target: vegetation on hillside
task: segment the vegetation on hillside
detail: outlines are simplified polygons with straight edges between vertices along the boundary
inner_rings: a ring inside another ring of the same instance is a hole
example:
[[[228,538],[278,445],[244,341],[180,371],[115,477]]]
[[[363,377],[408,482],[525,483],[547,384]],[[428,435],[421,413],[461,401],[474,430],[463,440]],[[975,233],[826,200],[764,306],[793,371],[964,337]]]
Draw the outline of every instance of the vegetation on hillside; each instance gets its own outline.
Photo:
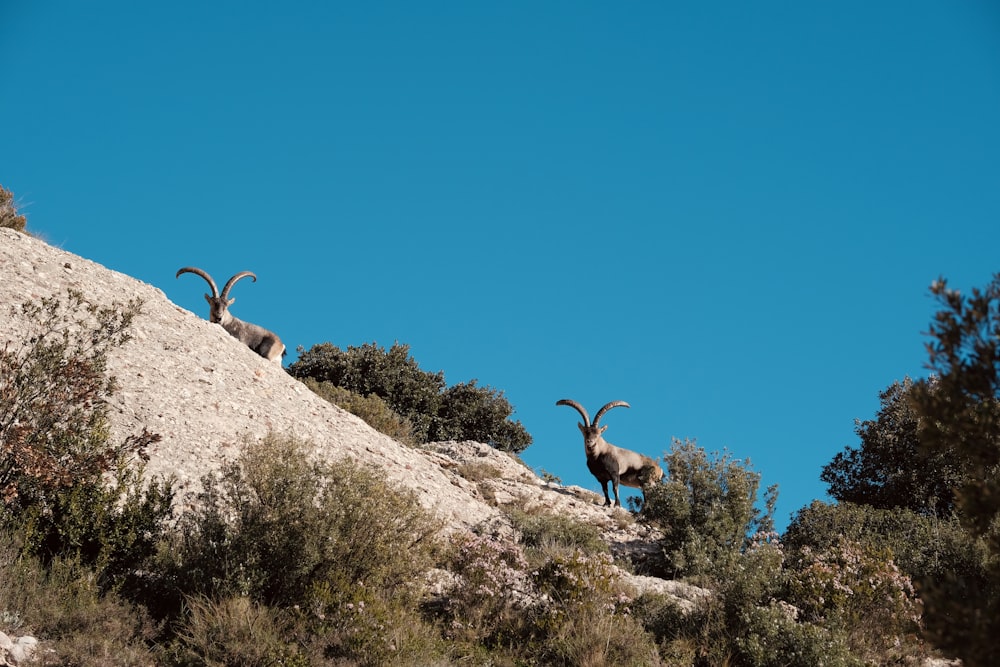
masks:
[[[471,440],[488,444],[500,450],[516,453],[523,451],[531,442],[531,437],[520,422],[511,419],[514,409],[501,391],[477,384],[476,380],[447,387],[443,372],[432,373],[422,370],[410,354],[408,346],[396,342],[389,350],[372,343],[341,349],[329,343],[321,343],[307,350],[299,350],[299,359],[288,367],[289,373],[302,380],[320,395],[365,419],[370,425],[394,437],[401,433],[404,442],[424,443],[451,440]]]
[[[24,231],[26,226],[26,217],[18,212],[13,193],[0,185],[0,227],[12,228],[19,231]]]
[[[317,461],[308,443],[277,434],[245,443],[236,461],[204,479],[199,504],[173,519],[171,481],[143,477],[144,449],[158,437],[146,430],[117,443],[109,438],[107,400],[117,387],[106,374],[107,354],[126,341],[140,302],[96,307],[77,291],[10,309],[25,335],[0,350],[0,631],[36,635],[46,643],[40,664],[63,665],[536,665],[833,666],[914,664],[939,650],[973,667],[992,664],[1000,600],[1000,277],[967,297],[950,290],[942,279],[932,290],[942,304],[929,329],[931,379],[896,383],[882,391],[878,414],[857,424],[858,444],[844,449],[819,472],[835,501],[802,507],[782,536],[773,531],[774,487],[761,494],[759,472],[729,453],[707,452],[692,441],[672,441],[664,457],[667,472],[631,518],[659,529],[658,557],[640,563],[616,563],[596,527],[522,508],[507,510],[513,533],[443,532],[410,492],[349,461]],[[371,345],[342,351],[326,343],[303,354],[294,373],[336,402],[358,401],[377,420],[392,416],[401,439],[485,438],[501,450],[518,451],[530,442],[501,393],[472,383],[447,389],[442,375],[422,372],[403,345],[386,351]],[[702,585],[709,593],[686,609],[665,594],[636,594],[613,566]]]

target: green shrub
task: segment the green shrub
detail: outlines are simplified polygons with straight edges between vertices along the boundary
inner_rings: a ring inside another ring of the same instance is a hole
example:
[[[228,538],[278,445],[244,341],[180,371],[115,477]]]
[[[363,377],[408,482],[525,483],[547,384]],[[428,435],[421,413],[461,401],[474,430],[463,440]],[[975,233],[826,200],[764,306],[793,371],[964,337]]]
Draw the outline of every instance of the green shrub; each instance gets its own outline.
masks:
[[[26,226],[26,220],[25,216],[18,213],[13,193],[0,185],[0,227],[12,228],[18,231],[23,231]]]
[[[768,511],[762,515],[755,505],[761,475],[751,469],[749,461],[734,461],[728,453],[710,455],[692,441],[675,440],[664,458],[668,473],[664,481],[646,489],[642,517],[660,528],[664,534],[662,545],[668,568],[668,579],[683,576],[710,576],[715,572],[729,569],[755,533],[769,531],[773,525],[772,519],[777,493],[776,487],[769,488],[765,498]]]
[[[34,558],[23,556],[22,546],[7,533],[0,536],[0,629],[36,636],[44,643],[38,655],[41,665],[71,665],[83,667],[108,667],[155,664],[156,660],[150,647],[155,636],[155,628],[141,607],[135,607],[112,593],[102,594],[97,582],[97,574],[74,559],[55,558],[46,565]]]
[[[303,380],[304,384],[319,396],[362,419],[373,428],[405,445],[414,446],[418,444],[413,432],[413,427],[409,420],[392,410],[384,399],[375,394],[361,395],[328,382],[320,382],[308,377]]]
[[[170,509],[172,490],[170,481],[145,482],[140,463],[147,446],[160,438],[146,430],[119,443],[109,443],[107,401],[117,387],[114,378],[106,376],[107,354],[129,340],[131,324],[142,308],[139,301],[100,307],[88,302],[79,291],[69,290],[65,299],[45,298],[10,309],[10,318],[22,321],[26,335],[22,343],[7,343],[0,351],[0,439],[4,454],[0,461],[0,488],[3,500],[0,518],[9,530],[20,530],[24,552],[48,562],[58,557],[71,557],[96,570],[101,587],[121,588],[152,556]]]
[[[326,582],[349,599],[357,581],[374,590],[394,595],[403,591],[415,576],[429,567],[433,559],[435,526],[410,492],[391,486],[377,476],[348,460],[327,463],[311,459],[304,444],[292,438],[271,434],[258,442],[246,442],[239,458],[217,474],[206,476],[197,508],[181,517],[181,541],[173,550],[183,593],[247,597],[272,606],[289,606],[307,602],[308,594],[316,582]]]
[[[452,538],[451,570],[459,576],[459,584],[450,592],[447,604],[447,633],[450,638],[462,641],[483,642],[494,645],[521,633],[513,630],[531,603],[530,581],[527,574],[528,563],[520,546],[512,542],[488,536],[469,534],[458,534]]]
[[[526,448],[532,439],[519,421],[512,421],[513,408],[499,390],[477,385],[476,380],[447,388],[443,373],[424,372],[410,355],[408,346],[395,343],[388,351],[372,342],[342,350],[329,343],[321,343],[308,350],[299,349],[299,359],[287,368],[293,376],[302,379],[310,378],[319,383],[329,383],[363,396],[375,395],[384,400],[390,409],[408,421],[414,438],[420,443],[450,440],[472,440],[489,444],[495,448],[516,453]]]
[[[58,557],[73,557],[96,570],[102,590],[114,590],[130,596],[139,595],[145,579],[141,574],[154,560],[159,542],[165,534],[166,522],[170,517],[173,492],[170,482],[145,482],[141,469],[120,470],[115,483],[84,481],[60,492],[49,507],[32,506],[23,511],[15,524],[22,532],[25,552],[40,557],[44,563]]]
[[[899,570],[887,549],[867,549],[855,542],[842,538],[835,545],[817,553],[804,546],[798,556],[790,582],[791,599],[807,621],[818,623],[842,633],[855,653],[874,660],[903,645],[906,639],[919,631],[920,605],[910,578]]]
[[[227,599],[245,599],[252,609],[263,613],[266,608],[282,614],[306,655],[330,655],[364,664],[391,662],[406,654],[437,656],[432,634],[415,613],[420,592],[417,583],[438,557],[437,525],[423,510],[412,493],[393,486],[349,460],[325,462],[312,458],[305,444],[293,438],[270,434],[259,442],[246,442],[238,458],[219,472],[205,477],[197,506],[180,519],[177,539],[162,553],[166,581],[172,582],[174,601],[204,597],[216,605]],[[211,624],[221,608],[205,607],[211,613],[199,619],[188,619],[186,636],[212,632],[191,624]]]
[[[93,481],[127,466],[134,458],[144,456],[145,448],[160,438],[146,430],[119,443],[108,443],[107,400],[116,388],[115,378],[105,376],[108,351],[129,341],[131,324],[142,308],[139,300],[103,307],[89,303],[79,291],[70,289],[64,302],[55,297],[26,302],[10,309],[9,317],[23,322],[25,335],[21,343],[7,342],[0,350],[0,437],[5,455],[0,460],[0,498],[7,510],[16,512],[32,505],[48,507],[60,491],[83,481]]]
[[[376,395],[383,399],[393,411],[409,420],[413,428],[413,435],[420,442],[427,442],[434,417],[437,413],[445,383],[443,374],[424,372],[410,355],[408,346],[396,343],[387,351],[373,343],[367,343],[359,347],[349,346],[346,351],[327,343],[320,343],[307,350],[299,350],[299,359],[288,367],[289,373],[299,379],[309,378],[341,387],[363,396]]]
[[[174,644],[168,652],[171,664],[187,666],[234,667],[270,667],[274,665],[285,665],[307,667],[311,663],[299,651],[294,642],[288,640],[286,628],[275,611],[243,597],[228,597],[217,601],[195,596],[187,600],[188,615]]]
[[[588,554],[607,553],[609,545],[602,539],[600,529],[593,524],[585,523],[568,516],[544,513],[530,513],[515,509],[509,514],[512,524],[521,534],[521,542],[526,548],[539,550],[544,553],[551,553],[561,550],[571,551],[580,550]]]

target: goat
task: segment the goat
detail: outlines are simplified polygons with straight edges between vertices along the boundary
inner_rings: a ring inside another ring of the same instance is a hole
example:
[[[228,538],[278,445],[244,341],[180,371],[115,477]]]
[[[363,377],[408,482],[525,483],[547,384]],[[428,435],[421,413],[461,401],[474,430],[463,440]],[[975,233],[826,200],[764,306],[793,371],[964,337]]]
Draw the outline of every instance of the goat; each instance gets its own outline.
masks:
[[[595,415],[591,424],[587,411],[578,402],[568,399],[557,400],[556,405],[565,405],[576,409],[583,418],[583,423],[577,424],[584,437],[587,467],[601,484],[605,499],[605,506],[611,506],[611,501],[608,491],[608,482],[612,483],[616,507],[621,507],[619,492],[619,483],[629,487],[643,489],[647,485],[657,482],[663,475],[663,471],[654,460],[646,456],[611,444],[604,440],[602,435],[608,426],[599,427],[599,421],[606,412],[615,407],[631,407],[624,401],[612,401],[603,406]]]
[[[212,295],[204,295],[210,307],[209,318],[211,322],[220,324],[230,335],[236,338],[262,357],[280,364],[287,349],[276,334],[257,325],[240,320],[231,314],[228,309],[236,300],[228,298],[229,292],[238,281],[245,277],[250,277],[256,282],[256,275],[249,271],[240,272],[230,278],[223,288],[220,294],[214,281],[208,273],[196,267],[183,267],[177,271],[175,278],[185,273],[192,273],[200,276],[206,280],[211,288]]]

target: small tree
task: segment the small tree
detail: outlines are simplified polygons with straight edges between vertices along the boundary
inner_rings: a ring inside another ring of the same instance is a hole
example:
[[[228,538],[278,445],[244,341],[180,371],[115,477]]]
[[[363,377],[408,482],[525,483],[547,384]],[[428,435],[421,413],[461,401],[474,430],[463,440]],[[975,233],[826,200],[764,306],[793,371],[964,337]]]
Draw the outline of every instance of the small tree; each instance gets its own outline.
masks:
[[[0,185],[0,227],[5,227],[12,228],[18,231],[23,231],[26,226],[26,219],[24,215],[19,214],[14,199],[13,193]]]
[[[948,517],[954,510],[954,490],[961,478],[959,465],[950,446],[930,449],[921,447],[919,440],[920,418],[912,402],[913,382],[907,377],[902,383],[895,382],[880,394],[881,406],[875,420],[856,421],[856,432],[861,441],[859,447],[847,447],[823,468],[820,478],[829,485],[829,494],[838,501],[868,505],[881,509],[904,508],[929,515]]]
[[[955,572],[951,577],[928,586],[923,593],[926,604],[925,619],[940,646],[963,659],[963,663],[973,667],[995,663],[995,638],[1000,632],[1000,274],[996,274],[985,288],[974,288],[968,297],[949,287],[943,278],[931,285],[931,292],[941,306],[929,327],[928,366],[936,374],[914,387],[914,403],[922,418],[920,436],[924,452],[952,452],[961,473],[961,483],[957,486],[955,502],[961,522],[974,538],[984,538],[989,550],[987,584],[974,590],[965,573]]]

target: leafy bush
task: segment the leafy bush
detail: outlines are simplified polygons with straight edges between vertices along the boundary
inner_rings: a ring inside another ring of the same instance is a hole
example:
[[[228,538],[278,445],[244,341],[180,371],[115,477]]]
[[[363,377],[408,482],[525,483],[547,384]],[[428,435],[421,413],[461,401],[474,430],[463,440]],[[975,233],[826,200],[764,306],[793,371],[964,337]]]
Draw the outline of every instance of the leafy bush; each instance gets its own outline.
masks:
[[[843,633],[854,652],[868,659],[877,659],[903,644],[908,635],[916,635],[920,621],[920,605],[910,578],[898,569],[887,550],[866,549],[862,545],[842,538],[833,546],[817,553],[805,546],[800,552],[794,566],[795,574],[790,580],[792,599],[806,621],[818,623]]]
[[[10,309],[10,317],[22,319],[28,337],[19,344],[8,342],[0,351],[0,487],[3,497],[1,517],[9,528],[21,531],[23,549],[47,562],[57,557],[71,557],[96,570],[102,587],[121,587],[152,555],[170,509],[172,493],[170,481],[146,483],[135,459],[145,458],[145,448],[160,438],[146,430],[117,444],[109,443],[107,402],[116,387],[114,378],[106,377],[107,354],[129,340],[131,323],[142,307],[138,300],[101,308],[87,301],[79,291],[69,290],[65,299],[45,298]]]
[[[527,575],[528,563],[520,546],[512,542],[488,536],[470,534],[457,534],[452,540],[452,569],[459,577],[459,584],[450,593],[447,605],[447,632],[451,638],[466,641],[484,641],[490,644],[496,644],[512,634],[511,628],[531,604],[531,583]]]
[[[962,659],[970,667],[996,663],[995,637],[1000,633],[1000,274],[996,274],[984,288],[974,288],[968,296],[950,288],[943,278],[931,285],[931,292],[941,307],[931,322],[927,347],[932,377],[916,384],[913,391],[914,406],[921,417],[920,443],[923,452],[950,451],[962,478],[955,488],[955,503],[962,526],[974,540],[982,539],[990,554],[985,562],[986,586],[976,581],[976,577],[957,570],[941,580],[926,583],[921,592],[927,605],[925,622],[937,645]]]
[[[414,439],[421,443],[449,440],[473,440],[489,444],[499,449],[516,453],[526,448],[532,439],[520,422],[509,420],[514,411],[500,390],[478,386],[475,380],[446,388],[444,374],[422,371],[409,353],[409,347],[396,343],[387,351],[373,343],[367,343],[359,347],[349,346],[346,351],[326,342],[307,350],[299,350],[299,359],[288,367],[288,371],[295,377],[334,385],[363,396],[377,396],[384,400],[390,409],[409,421]]]
[[[215,474],[206,476],[197,507],[180,518],[178,539],[163,553],[167,581],[173,582],[175,599],[204,597],[220,605],[222,600],[245,598],[262,615],[264,607],[294,615],[295,633],[310,650],[372,664],[391,661],[415,647],[411,642],[432,646],[414,613],[418,591],[414,585],[435,560],[437,527],[410,492],[394,487],[348,460],[330,463],[311,459],[304,442],[272,434],[258,442],[246,442],[239,458]],[[192,625],[200,623],[216,624],[224,608],[213,606],[202,617],[189,619],[185,633],[190,638],[214,631]]]
[[[960,468],[951,447],[924,448],[920,446],[921,417],[913,405],[914,383],[908,378],[901,383],[895,382],[880,394],[881,406],[875,419],[856,422],[856,432],[860,439],[859,447],[847,447],[823,468],[820,479],[829,484],[829,494],[838,501],[863,504],[882,509],[904,508],[928,515],[947,517],[954,513],[954,490],[961,480]]]
[[[97,574],[75,559],[54,558],[45,565],[35,558],[24,556],[22,546],[8,533],[0,536],[0,614],[4,630],[16,629],[19,634],[30,634],[44,639],[43,649],[38,655],[41,665],[77,665],[81,667],[111,667],[155,663],[154,656],[149,646],[155,635],[155,629],[147,614],[111,593],[102,593],[97,583]]]
[[[530,549],[536,549],[545,553],[551,553],[561,550],[574,551],[578,549],[590,554],[608,552],[608,544],[602,539],[600,529],[592,524],[579,521],[568,516],[544,513],[532,513],[516,510],[509,514],[513,526],[521,533],[521,544]]]
[[[303,380],[305,385],[322,398],[336,405],[362,419],[373,428],[404,444],[412,446],[419,444],[413,433],[413,427],[409,420],[392,410],[385,400],[375,394],[361,395],[328,382],[319,382],[310,377]]]
[[[984,540],[972,538],[961,526],[957,518],[953,517],[943,519],[904,509],[887,510],[844,502],[833,505],[814,500],[810,506],[800,509],[793,518],[782,539],[791,553],[806,548],[820,552],[836,547],[843,538],[874,552],[889,548],[894,562],[915,582],[928,583],[945,580],[957,572],[977,583],[975,589],[987,586],[986,560],[988,555]]]
[[[25,216],[18,213],[13,193],[0,185],[0,227],[12,228],[18,231],[23,231],[26,226],[26,220]]]
[[[762,515],[755,505],[760,476],[750,468],[749,461],[736,462],[726,453],[709,455],[692,441],[675,440],[664,458],[668,473],[664,482],[647,488],[642,517],[661,528],[664,533],[662,544],[667,563],[668,577],[707,575],[729,568],[748,543],[750,536],[760,531],[768,532],[773,524],[773,510],[777,495],[777,487],[771,487],[766,494],[767,511]]]
[[[299,379],[309,378],[344,388],[362,396],[376,395],[385,400],[390,409],[408,419],[412,423],[414,437],[420,442],[428,442],[433,420],[437,413],[441,399],[440,395],[446,386],[443,374],[423,371],[409,353],[409,347],[396,343],[387,351],[373,343],[367,343],[359,347],[350,346],[344,351],[330,343],[320,343],[307,350],[299,349],[299,359],[288,366],[288,373]]]
[[[79,291],[70,289],[65,303],[56,298],[45,298],[10,308],[10,317],[24,320],[27,339],[20,343],[7,342],[0,351],[0,443],[3,455],[0,459],[0,494],[6,509],[14,511],[31,505],[52,506],[55,493],[82,481],[98,480],[103,474],[121,469],[134,457],[143,457],[146,447],[160,438],[146,430],[119,443],[107,442],[107,400],[116,388],[115,380],[105,375],[108,352],[129,340],[131,323],[142,307],[140,300],[100,307],[88,302]]]

